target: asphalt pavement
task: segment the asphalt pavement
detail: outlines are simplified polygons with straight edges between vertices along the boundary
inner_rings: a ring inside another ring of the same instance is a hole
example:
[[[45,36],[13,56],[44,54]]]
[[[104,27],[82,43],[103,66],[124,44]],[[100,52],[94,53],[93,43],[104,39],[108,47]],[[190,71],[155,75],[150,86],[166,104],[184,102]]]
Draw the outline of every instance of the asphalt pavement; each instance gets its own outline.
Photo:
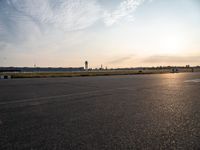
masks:
[[[200,73],[179,73],[175,74],[140,75],[89,77],[59,78],[12,79],[4,80],[0,80],[0,150],[15,150],[19,149],[42,150],[103,150],[150,149],[200,149]]]

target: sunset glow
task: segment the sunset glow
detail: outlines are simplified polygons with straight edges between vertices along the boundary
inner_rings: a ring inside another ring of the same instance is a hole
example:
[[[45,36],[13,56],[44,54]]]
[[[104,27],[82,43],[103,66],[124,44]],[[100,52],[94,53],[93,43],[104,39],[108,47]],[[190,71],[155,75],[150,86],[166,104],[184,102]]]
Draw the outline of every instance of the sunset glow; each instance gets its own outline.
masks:
[[[113,0],[109,1],[105,0],[61,0],[57,1],[45,0],[37,1],[37,3],[33,0],[4,0],[0,2],[0,66],[32,66],[35,64],[42,66],[66,67],[83,66],[83,61],[88,60],[93,68],[98,67],[102,64],[109,67],[130,67],[143,66],[176,65],[200,65],[200,0]],[[161,57],[172,61],[159,61]]]

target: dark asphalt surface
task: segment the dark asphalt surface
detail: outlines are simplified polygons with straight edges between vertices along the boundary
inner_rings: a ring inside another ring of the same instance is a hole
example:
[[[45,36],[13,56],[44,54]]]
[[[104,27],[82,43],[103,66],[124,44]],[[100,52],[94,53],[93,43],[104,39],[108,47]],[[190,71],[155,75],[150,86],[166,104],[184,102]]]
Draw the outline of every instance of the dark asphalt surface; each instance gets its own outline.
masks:
[[[200,79],[200,73],[182,73],[178,74],[145,75],[94,77],[58,78],[30,79],[22,79],[0,80],[0,150],[14,150],[18,149],[43,150],[62,150],[79,149],[83,150],[120,149],[124,150],[129,149],[200,149]]]

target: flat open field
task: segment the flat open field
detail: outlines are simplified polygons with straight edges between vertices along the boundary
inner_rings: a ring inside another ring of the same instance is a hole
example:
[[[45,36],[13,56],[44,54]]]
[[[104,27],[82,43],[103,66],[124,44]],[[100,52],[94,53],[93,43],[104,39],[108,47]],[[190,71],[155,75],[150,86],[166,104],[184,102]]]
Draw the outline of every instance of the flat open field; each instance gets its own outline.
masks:
[[[66,78],[44,78],[22,79],[0,80],[0,150],[9,149],[46,149],[51,150],[60,149],[66,150],[75,149],[87,149],[85,150],[103,149],[200,149],[200,73],[180,73],[176,74],[161,74],[125,76],[82,77]]]
[[[94,76],[102,76],[125,75],[145,74],[155,74],[168,73],[171,71],[169,70],[153,70],[155,71],[149,70],[145,71],[133,70],[116,70],[114,71],[89,71],[71,72],[34,72],[20,73],[0,73],[0,75],[9,75],[13,78],[40,78],[57,77],[77,77]]]
[[[0,77],[2,75],[8,75],[12,77],[13,78],[40,78],[57,77],[78,77],[95,76],[105,76],[122,75],[130,75],[147,74],[158,74],[171,73],[172,71],[172,69],[142,69],[138,70],[99,70],[85,71],[67,72],[24,72],[6,73],[0,73]],[[200,70],[197,68],[194,69],[190,68],[180,68],[179,67],[178,72],[200,72]]]

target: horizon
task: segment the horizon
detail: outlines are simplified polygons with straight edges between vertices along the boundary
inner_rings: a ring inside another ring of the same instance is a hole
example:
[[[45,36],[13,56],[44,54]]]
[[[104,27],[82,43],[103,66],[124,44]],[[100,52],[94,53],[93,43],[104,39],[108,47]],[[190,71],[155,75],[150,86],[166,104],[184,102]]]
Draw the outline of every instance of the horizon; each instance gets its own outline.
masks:
[[[94,68],[90,67],[87,69],[93,69],[91,70],[100,69],[105,69],[103,70],[108,69],[108,70],[111,69],[131,69],[146,68],[168,68],[168,67],[172,68],[176,67],[177,68],[199,68],[200,66],[200,65],[192,66],[188,65],[182,66],[170,65],[172,66],[167,65],[169,66],[144,66],[128,67],[118,67],[120,68],[114,67],[110,68],[106,66],[102,66]],[[75,67],[69,66],[60,67],[58,66],[59,67],[47,66],[29,66],[31,67],[27,66],[0,66],[0,68],[64,68],[62,69],[67,68],[85,68],[85,66],[73,66]]]
[[[101,64],[110,68],[126,68],[142,66],[150,67],[155,66],[184,66],[188,65],[195,66],[200,66],[200,1],[196,0],[113,0],[109,1],[103,0],[44,0],[35,2],[34,0],[5,0],[0,2],[0,66],[8,67],[13,66],[19,67],[22,66],[33,67],[35,63],[39,67],[43,66],[60,67],[77,67],[84,66],[84,61],[88,59],[90,68],[100,68]]]

